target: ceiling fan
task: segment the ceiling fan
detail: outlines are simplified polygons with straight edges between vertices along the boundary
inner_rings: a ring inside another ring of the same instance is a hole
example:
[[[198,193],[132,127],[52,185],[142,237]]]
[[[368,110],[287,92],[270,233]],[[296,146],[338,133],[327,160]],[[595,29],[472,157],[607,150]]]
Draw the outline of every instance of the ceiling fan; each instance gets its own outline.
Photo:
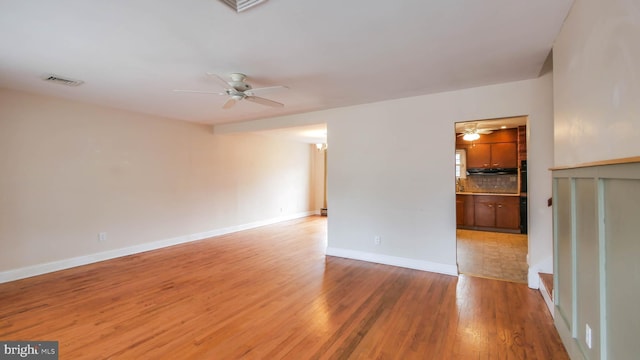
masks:
[[[226,95],[230,97],[221,108],[226,109],[230,109],[238,102],[244,100],[250,101],[259,104],[272,107],[283,107],[284,104],[265,98],[254,95],[257,93],[279,89],[288,89],[288,87],[281,85],[258,88],[254,88],[246,82],[247,76],[241,73],[233,73],[229,75],[230,81],[228,81],[216,74],[212,73],[208,73],[206,74],[214,78],[224,90],[223,92],[192,90],[174,90],[175,92],[196,93]]]
[[[473,123],[463,129],[463,131],[461,134],[457,135],[458,137],[462,136],[464,140],[469,141],[473,141],[479,139],[480,135],[487,135],[493,133],[493,129],[478,129],[478,125],[477,123]]]

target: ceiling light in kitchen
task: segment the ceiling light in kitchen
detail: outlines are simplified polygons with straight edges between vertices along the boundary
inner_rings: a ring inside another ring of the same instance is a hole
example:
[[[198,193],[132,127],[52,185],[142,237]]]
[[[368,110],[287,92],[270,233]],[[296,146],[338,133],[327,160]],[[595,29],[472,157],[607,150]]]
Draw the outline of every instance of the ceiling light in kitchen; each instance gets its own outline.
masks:
[[[463,135],[463,140],[468,141],[474,141],[479,139],[480,137],[481,136],[477,133],[473,132],[471,133],[467,133]]]

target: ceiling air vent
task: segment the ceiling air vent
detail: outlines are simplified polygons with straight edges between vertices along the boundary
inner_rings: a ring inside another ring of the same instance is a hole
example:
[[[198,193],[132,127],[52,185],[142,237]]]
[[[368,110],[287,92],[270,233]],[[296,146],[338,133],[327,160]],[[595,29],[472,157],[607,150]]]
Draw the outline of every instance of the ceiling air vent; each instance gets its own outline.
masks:
[[[71,79],[62,77],[57,75],[49,74],[42,76],[42,80],[46,81],[64,85],[69,86],[78,86],[84,83],[84,81]]]
[[[237,12],[241,12],[259,4],[266,1],[267,0],[221,0],[222,2],[226,4],[232,8]]]

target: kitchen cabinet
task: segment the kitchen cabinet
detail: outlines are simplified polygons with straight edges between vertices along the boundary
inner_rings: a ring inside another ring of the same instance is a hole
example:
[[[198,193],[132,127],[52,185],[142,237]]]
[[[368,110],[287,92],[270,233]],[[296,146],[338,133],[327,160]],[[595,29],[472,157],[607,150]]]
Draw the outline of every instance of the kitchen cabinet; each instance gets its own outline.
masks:
[[[467,168],[517,168],[517,144],[513,142],[507,142],[505,143],[475,144],[467,148],[466,153],[466,162]]]
[[[493,196],[476,196],[474,205],[475,215],[475,223],[477,226],[488,227],[495,227],[496,222],[495,219],[496,214],[495,209],[495,201]]]
[[[517,153],[517,143],[513,142],[507,143],[499,143],[491,144],[491,167],[504,168],[518,168]]]
[[[475,144],[466,149],[466,162],[467,168],[487,168],[491,161],[491,144]]]
[[[456,223],[458,227],[467,227],[474,226],[474,195],[462,195],[458,194],[456,197]]]
[[[486,227],[502,229],[518,230],[520,223],[520,213],[519,198],[510,196],[478,195],[474,197],[474,225],[478,227]]]
[[[464,225],[464,199],[461,198],[461,195],[457,195],[456,198],[456,225],[459,226]]]

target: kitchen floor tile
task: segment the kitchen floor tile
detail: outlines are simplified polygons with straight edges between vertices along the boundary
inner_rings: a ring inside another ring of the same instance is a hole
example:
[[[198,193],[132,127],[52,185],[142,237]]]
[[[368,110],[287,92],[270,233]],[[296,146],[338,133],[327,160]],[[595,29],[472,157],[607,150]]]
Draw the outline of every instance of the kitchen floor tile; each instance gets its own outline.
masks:
[[[528,267],[526,263],[526,257],[528,250],[528,242],[527,235],[490,232],[482,231],[464,230],[458,229],[457,234],[457,259],[460,272],[468,275],[493,278],[503,280],[522,283],[527,283]]]

